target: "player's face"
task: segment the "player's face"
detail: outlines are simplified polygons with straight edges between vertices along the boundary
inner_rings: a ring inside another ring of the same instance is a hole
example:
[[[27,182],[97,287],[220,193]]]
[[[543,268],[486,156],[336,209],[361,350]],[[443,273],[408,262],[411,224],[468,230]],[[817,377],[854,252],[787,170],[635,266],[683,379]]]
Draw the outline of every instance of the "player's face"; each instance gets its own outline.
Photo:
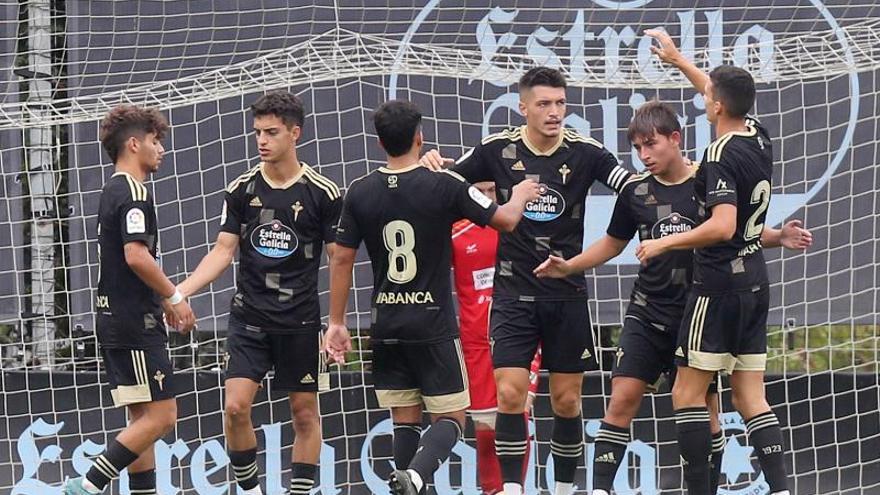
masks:
[[[497,202],[496,190],[495,183],[490,181],[486,181],[473,184],[476,189],[489,198],[493,201]]]
[[[632,142],[632,144],[646,168],[652,175],[662,175],[668,171],[670,166],[681,156],[681,136],[679,132],[674,132],[670,135],[666,136],[655,132],[647,136],[637,136]]]
[[[300,136],[301,128],[295,124],[288,128],[280,117],[273,115],[254,117],[254,126],[255,136],[260,157],[265,163],[273,163],[283,161],[290,158],[293,154],[296,142]]]
[[[566,111],[566,103],[565,88],[557,88],[546,86],[536,86],[521,92],[520,110],[526,120],[527,125],[530,131],[538,133],[546,137],[558,137],[562,129]]]
[[[164,152],[164,148],[160,140],[155,133],[147,133],[141,140],[136,137],[132,137],[133,151],[137,157],[140,164],[150,173],[154,173],[158,171]]]

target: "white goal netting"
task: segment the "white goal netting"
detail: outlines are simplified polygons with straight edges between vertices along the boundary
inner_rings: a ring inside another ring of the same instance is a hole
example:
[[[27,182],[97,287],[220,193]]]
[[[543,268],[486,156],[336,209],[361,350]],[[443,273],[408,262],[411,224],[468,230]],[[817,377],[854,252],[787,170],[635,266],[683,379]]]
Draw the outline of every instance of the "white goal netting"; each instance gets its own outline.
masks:
[[[785,428],[793,494],[880,493],[880,388],[878,384],[880,252],[875,239],[880,235],[877,110],[880,106],[880,7],[866,0],[653,0],[558,0],[539,2],[517,0],[441,1],[287,0],[170,2],[164,1],[0,0],[0,493],[55,494],[62,478],[86,472],[91,459],[124,424],[122,412],[112,409],[96,350],[92,301],[97,278],[96,215],[100,189],[112,168],[98,141],[97,122],[112,105],[127,102],[161,107],[171,123],[163,165],[148,185],[157,199],[162,266],[177,281],[193,270],[216,237],[223,187],[257,161],[248,107],[264,90],[287,89],[302,96],[309,111],[299,155],[342,187],[381,164],[370,119],[372,109],[389,98],[409,98],[422,107],[427,142],[456,157],[486,134],[520,122],[514,83],[525,68],[541,63],[562,68],[570,79],[568,125],[603,142],[630,170],[642,169],[623,132],[635,107],[653,96],[675,104],[685,125],[687,155],[696,159],[712,139],[702,100],[679,75],[653,60],[643,30],[663,26],[704,69],[730,62],[750,69],[760,84],[756,113],[773,134],[777,165],[768,222],[777,226],[786,218],[801,218],[814,233],[815,244],[805,255],[768,251],[771,279],[769,397]],[[220,366],[234,276],[231,269],[209,290],[193,299],[200,329],[193,339],[171,336],[171,351],[182,383],[179,426],[157,446],[159,493],[228,494],[230,475],[224,450]],[[382,492],[390,468],[390,425],[369,389],[368,315],[371,278],[366,257],[357,263],[349,321],[359,344],[353,365],[333,373],[333,389],[321,396],[325,441],[320,468],[320,494]],[[609,358],[637,267],[631,249],[612,263],[589,274],[593,320],[600,328],[606,372],[589,374],[583,390],[587,452],[576,483],[581,491],[591,488],[592,440],[608,394]],[[630,453],[614,485],[617,493],[681,493],[682,483],[668,393],[647,397],[634,426]],[[273,392],[269,379],[255,409],[263,483],[269,493],[282,493],[287,484],[291,435],[285,396]],[[725,393],[724,427],[728,437],[720,494],[764,494],[767,485]],[[435,478],[436,493],[478,493],[473,443],[461,445]],[[542,392],[536,406],[536,444],[528,491],[547,490],[550,402]],[[604,231],[614,200],[609,191],[595,187],[587,206],[587,243]],[[125,479],[114,492],[128,493]]]

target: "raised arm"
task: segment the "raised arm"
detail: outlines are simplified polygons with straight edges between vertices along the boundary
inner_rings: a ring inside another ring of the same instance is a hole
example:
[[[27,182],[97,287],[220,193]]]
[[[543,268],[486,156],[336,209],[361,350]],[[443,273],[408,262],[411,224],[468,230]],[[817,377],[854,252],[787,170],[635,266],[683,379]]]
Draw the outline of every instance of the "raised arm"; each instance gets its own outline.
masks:
[[[671,37],[665,31],[657,29],[650,29],[645,31],[645,34],[653,38],[657,41],[658,45],[651,45],[651,51],[663,62],[675,66],[684,74],[699,93],[704,94],[706,85],[709,81],[708,75],[697,67],[693,61],[689,60],[679,51]]]

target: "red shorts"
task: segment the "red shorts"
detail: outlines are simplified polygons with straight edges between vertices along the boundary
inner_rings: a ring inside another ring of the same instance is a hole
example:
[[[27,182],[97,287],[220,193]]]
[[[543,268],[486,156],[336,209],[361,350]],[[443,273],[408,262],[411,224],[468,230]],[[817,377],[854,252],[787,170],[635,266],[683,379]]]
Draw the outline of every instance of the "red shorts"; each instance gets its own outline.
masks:
[[[497,404],[496,389],[491,354],[489,346],[464,345],[463,350],[468,376],[471,405],[468,411],[473,413],[492,412],[497,411]]]

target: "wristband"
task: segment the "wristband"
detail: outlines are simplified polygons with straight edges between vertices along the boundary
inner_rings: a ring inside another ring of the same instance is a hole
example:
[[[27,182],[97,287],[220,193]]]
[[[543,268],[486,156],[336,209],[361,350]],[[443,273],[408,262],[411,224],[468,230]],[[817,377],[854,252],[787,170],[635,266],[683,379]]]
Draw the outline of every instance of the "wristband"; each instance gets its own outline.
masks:
[[[169,303],[172,305],[176,305],[184,300],[184,296],[182,294],[179,290],[180,289],[175,288],[175,291],[173,295],[168,298]]]

